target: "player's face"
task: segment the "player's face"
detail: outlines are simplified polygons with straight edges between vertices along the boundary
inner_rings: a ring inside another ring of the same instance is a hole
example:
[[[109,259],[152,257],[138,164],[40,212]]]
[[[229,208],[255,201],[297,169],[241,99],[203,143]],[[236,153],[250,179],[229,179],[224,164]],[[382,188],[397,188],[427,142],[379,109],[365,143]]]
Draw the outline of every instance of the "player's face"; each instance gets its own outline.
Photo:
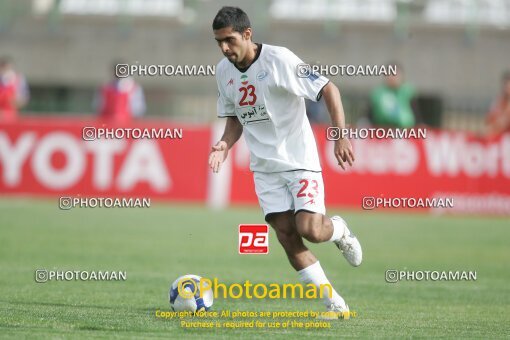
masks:
[[[251,29],[248,29],[242,34],[238,32],[234,31],[232,27],[226,27],[218,30],[214,30],[214,36],[224,56],[232,63],[237,64],[241,64],[246,56],[246,52],[249,47],[251,39]]]

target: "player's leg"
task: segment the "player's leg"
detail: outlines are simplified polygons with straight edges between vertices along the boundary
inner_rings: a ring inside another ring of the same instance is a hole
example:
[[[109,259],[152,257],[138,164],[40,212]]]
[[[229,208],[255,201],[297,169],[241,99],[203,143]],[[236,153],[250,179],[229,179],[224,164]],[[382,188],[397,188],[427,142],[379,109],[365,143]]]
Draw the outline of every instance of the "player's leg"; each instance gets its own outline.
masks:
[[[344,300],[333,287],[327,278],[319,262],[315,256],[304,244],[302,238],[298,233],[296,228],[294,215],[293,211],[285,211],[287,212],[270,213],[266,216],[266,220],[273,228],[281,245],[284,249],[291,264],[298,273],[300,281],[305,285],[310,283],[315,285],[320,292],[322,286],[324,293],[323,301],[329,310],[339,312],[348,312],[349,310]],[[335,318],[338,314],[334,314],[329,316]],[[345,315],[340,316],[345,317]]]
[[[275,231],[278,240],[284,249],[291,265],[297,271],[301,270],[317,262],[317,258],[313,254],[304,244],[301,236],[296,231],[294,220],[294,210],[288,210],[290,211],[275,213],[270,213],[266,216],[266,220],[272,227]]]
[[[297,229],[300,235],[312,243],[319,243],[327,241],[331,239],[336,231],[336,233],[335,237],[341,237],[345,231],[339,226],[337,226],[336,230],[332,220],[330,218],[323,214],[305,210],[299,210],[295,215]]]
[[[324,187],[321,173],[305,171],[296,171],[288,174],[295,179],[290,181],[289,188],[292,193],[296,212],[295,216],[296,228],[299,234],[310,242],[318,243],[328,241],[334,242],[336,246],[340,249],[347,261],[354,266],[359,266],[362,261],[362,251],[361,246],[355,235],[352,234],[346,223],[341,217],[337,216],[330,218],[325,215],[324,196]]]
[[[279,173],[270,174],[255,172],[254,174],[255,188],[258,199],[266,220],[274,229],[278,239],[283,247],[292,266],[297,270],[302,269],[318,261],[309,250],[305,246],[301,237],[296,230],[294,220],[294,203],[285,178]]]
[[[349,310],[342,297],[333,289],[330,283],[316,258],[308,248],[303,243],[302,237],[298,234],[295,222],[294,213],[294,201],[290,190],[288,184],[289,179],[283,173],[269,174],[254,172],[255,187],[259,202],[265,216],[266,220],[274,229],[278,239],[284,249],[291,264],[298,273],[300,280],[305,284],[313,283],[320,292],[321,287],[331,287],[331,289],[322,297],[329,310],[339,310],[344,312]]]

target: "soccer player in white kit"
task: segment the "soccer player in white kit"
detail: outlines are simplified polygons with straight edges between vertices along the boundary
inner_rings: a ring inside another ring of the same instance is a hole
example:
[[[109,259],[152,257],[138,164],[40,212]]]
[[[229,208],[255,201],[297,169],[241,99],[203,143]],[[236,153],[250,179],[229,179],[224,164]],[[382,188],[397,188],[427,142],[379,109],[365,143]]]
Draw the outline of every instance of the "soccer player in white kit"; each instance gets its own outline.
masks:
[[[351,233],[343,219],[337,216],[330,218],[325,215],[324,190],[320,164],[315,140],[309,121],[306,116],[304,98],[317,101],[323,96],[332,120],[332,126],[345,128],[345,118],[338,88],[325,77],[297,69],[304,62],[287,48],[252,42],[252,31],[249,19],[245,12],[235,7],[222,7],[213,21],[214,36],[225,58],[217,64],[216,77],[218,88],[217,116],[226,118],[226,126],[221,140],[213,146],[209,158],[209,165],[214,172],[218,172],[230,149],[243,133],[250,152],[250,169],[254,172],[255,189],[266,220],[273,228],[301,282],[318,286],[330,284],[318,260],[304,244],[302,238],[314,243],[330,241],[336,244],[348,262],[354,266],[360,266],[362,259],[362,250],[357,238]],[[349,308],[342,297],[334,289],[322,298],[332,316],[348,317]],[[346,139],[335,140],[334,153],[340,167],[353,164],[354,158],[351,143]]]

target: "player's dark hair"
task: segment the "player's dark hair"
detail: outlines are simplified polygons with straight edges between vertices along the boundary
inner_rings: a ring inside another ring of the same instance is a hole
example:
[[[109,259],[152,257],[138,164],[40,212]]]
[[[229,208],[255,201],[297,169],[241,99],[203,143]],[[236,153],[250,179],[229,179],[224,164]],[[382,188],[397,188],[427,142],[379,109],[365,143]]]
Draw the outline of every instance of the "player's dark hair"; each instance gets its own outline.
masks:
[[[212,26],[213,30],[216,30],[228,27],[232,27],[233,31],[243,33],[247,28],[251,28],[251,24],[249,19],[246,13],[242,9],[235,7],[225,6],[220,9],[214,19]]]

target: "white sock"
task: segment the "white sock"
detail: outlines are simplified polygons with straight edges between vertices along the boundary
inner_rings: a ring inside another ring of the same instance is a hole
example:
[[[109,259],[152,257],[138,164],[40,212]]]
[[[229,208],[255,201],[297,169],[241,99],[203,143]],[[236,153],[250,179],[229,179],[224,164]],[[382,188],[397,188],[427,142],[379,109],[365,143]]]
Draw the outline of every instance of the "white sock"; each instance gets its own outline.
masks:
[[[335,220],[331,219],[333,226],[333,232],[332,236],[329,241],[333,242],[341,239],[345,232],[345,225],[343,221],[341,220]]]
[[[319,260],[317,262],[299,271],[298,270],[299,279],[304,285],[312,283],[317,287],[318,295],[321,291],[320,285],[329,285],[332,290],[331,295],[328,286],[323,286],[322,293],[323,291],[323,301],[326,306],[328,306],[333,303],[336,305],[345,306],[345,301],[336,291],[332,286],[326,276],[321,266]]]

